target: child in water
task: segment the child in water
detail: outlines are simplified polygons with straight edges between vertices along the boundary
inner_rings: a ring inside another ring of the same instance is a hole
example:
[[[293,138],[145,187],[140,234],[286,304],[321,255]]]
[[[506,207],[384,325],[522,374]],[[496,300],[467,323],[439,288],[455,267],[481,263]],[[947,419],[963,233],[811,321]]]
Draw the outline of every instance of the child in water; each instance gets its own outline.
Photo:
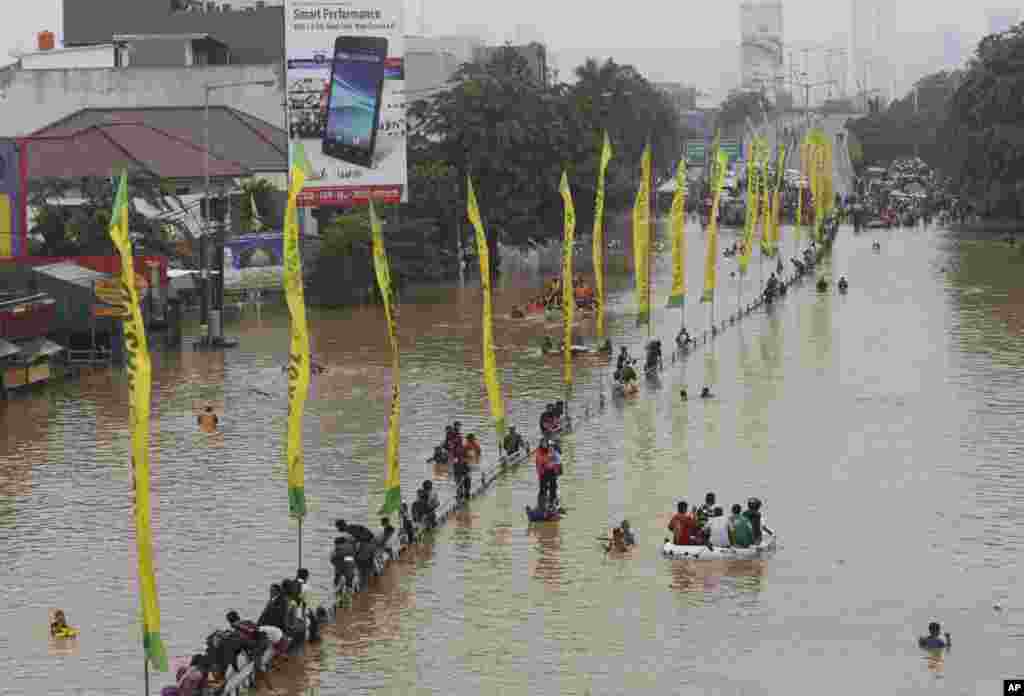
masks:
[[[78,632],[68,625],[65,614],[63,610],[57,609],[54,613],[50,626],[50,633],[52,637],[61,638],[72,637]]]

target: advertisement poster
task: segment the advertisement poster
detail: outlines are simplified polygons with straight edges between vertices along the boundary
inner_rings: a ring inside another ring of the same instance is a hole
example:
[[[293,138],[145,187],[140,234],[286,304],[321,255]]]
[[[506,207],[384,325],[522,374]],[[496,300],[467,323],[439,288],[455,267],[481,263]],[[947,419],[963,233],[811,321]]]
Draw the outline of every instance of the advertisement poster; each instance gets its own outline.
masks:
[[[277,290],[282,289],[283,265],[283,233],[278,232],[245,235],[225,240],[224,249],[224,264],[223,268],[225,288],[232,290],[256,289]]]
[[[369,201],[396,202],[407,200],[406,120],[404,86],[404,0],[287,0],[286,11],[287,96],[290,146],[301,143],[305,152],[308,178],[298,201],[304,207],[360,205]]]

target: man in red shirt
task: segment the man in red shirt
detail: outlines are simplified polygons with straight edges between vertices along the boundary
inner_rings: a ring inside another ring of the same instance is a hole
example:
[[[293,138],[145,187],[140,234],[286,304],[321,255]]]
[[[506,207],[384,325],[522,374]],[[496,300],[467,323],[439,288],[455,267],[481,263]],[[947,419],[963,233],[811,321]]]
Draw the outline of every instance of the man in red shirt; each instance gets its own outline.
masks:
[[[558,463],[547,439],[542,439],[535,453],[535,464],[539,483],[538,502],[538,508],[544,509],[547,502],[553,502],[557,496],[557,489]]]
[[[680,546],[693,545],[699,545],[703,542],[698,538],[699,530],[695,517],[691,514],[687,512],[688,504],[684,501],[680,501],[677,506],[677,513],[673,516],[668,525],[668,529],[673,532],[674,536],[673,543]]]

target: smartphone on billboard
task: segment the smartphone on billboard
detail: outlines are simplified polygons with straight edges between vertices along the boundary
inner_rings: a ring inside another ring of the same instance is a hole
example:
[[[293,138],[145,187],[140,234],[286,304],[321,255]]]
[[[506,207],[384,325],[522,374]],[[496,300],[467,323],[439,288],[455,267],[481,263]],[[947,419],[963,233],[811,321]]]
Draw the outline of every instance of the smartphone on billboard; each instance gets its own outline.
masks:
[[[366,167],[372,166],[378,127],[387,54],[387,39],[382,37],[342,36],[336,39],[334,50],[327,103],[327,114],[322,145],[323,155]]]

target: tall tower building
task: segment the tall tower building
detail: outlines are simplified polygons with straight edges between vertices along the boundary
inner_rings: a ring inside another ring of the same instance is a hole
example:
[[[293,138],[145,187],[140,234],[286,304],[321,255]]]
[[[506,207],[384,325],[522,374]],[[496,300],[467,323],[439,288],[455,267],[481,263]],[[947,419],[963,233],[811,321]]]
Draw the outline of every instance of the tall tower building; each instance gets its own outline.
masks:
[[[783,73],[783,21],[782,2],[766,0],[759,2],[748,1],[742,3],[740,7],[741,51],[740,59],[741,71],[741,87],[773,94]]]

